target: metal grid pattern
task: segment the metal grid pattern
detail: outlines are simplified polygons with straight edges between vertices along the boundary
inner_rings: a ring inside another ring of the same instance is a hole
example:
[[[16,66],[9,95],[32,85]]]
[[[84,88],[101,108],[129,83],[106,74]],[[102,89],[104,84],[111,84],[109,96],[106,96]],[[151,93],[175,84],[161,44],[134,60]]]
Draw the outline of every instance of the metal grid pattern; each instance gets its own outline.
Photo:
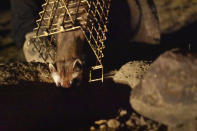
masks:
[[[58,33],[68,31],[80,29],[83,31],[85,37],[89,44],[97,59],[98,63],[97,65],[92,67],[90,71],[90,82],[99,80],[103,81],[103,70],[102,59],[104,55],[102,51],[105,47],[104,42],[105,39],[106,41],[106,35],[107,29],[108,17],[110,5],[111,0],[45,0],[45,2],[42,6],[44,10],[39,13],[40,19],[36,21],[37,23],[37,27],[33,30],[37,33],[35,34],[33,42],[36,48],[40,52],[42,52],[41,48],[37,48],[39,47],[43,45],[43,46],[52,47],[56,44],[56,40],[54,35]],[[96,70],[100,70],[102,75],[98,78],[93,78],[92,73],[92,72]],[[49,55],[47,56],[52,57],[53,61],[55,57]],[[39,43],[39,46],[35,45]],[[42,58],[45,60],[44,56]],[[57,25],[61,25],[60,27]],[[43,42],[46,41],[47,39],[47,42]]]

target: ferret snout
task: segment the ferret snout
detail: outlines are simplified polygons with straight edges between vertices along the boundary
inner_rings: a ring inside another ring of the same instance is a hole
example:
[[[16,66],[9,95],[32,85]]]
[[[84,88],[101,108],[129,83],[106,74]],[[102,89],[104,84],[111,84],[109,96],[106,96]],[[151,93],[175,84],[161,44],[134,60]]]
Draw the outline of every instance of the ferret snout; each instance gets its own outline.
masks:
[[[71,87],[72,83],[72,81],[65,81],[61,83],[61,86],[65,88],[67,88]]]
[[[58,87],[62,85],[62,84],[59,74],[56,72],[52,72],[51,75],[56,85],[57,87],[58,85]]]
[[[57,87],[61,87],[60,86],[65,88],[69,88],[71,86],[72,82],[73,81],[67,81],[62,79],[58,73],[59,72],[52,72],[51,75]]]
[[[54,83],[55,81],[56,86],[58,86],[58,87],[62,85],[62,81],[59,74],[58,73],[55,68],[52,64],[49,64],[49,68],[51,73],[51,78],[52,76]]]
[[[75,86],[79,86],[82,81],[82,72],[84,72],[80,69],[78,69],[78,65],[79,66],[81,67],[82,66],[77,64],[79,63],[75,62],[79,60],[75,60],[73,64],[75,65],[69,66],[70,67],[73,69],[67,68],[66,68],[67,70],[65,74],[65,71],[62,71],[58,72],[56,68],[51,64],[49,64],[49,68],[51,72],[51,76],[53,79],[56,85],[57,86],[59,87],[60,86],[64,88],[69,88]]]

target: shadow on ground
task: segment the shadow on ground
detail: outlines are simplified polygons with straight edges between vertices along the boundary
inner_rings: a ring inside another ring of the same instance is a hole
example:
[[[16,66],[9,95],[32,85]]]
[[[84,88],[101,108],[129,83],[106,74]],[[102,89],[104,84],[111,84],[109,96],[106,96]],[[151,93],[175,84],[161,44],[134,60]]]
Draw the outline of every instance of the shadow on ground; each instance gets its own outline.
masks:
[[[21,82],[17,85],[1,86],[0,91],[0,101],[1,105],[0,118],[0,129],[4,129],[25,130],[29,130],[52,129],[57,130],[55,129],[89,130],[90,125],[93,121],[98,119],[112,117],[116,115],[118,109],[123,108],[130,108],[129,103],[130,88],[124,85],[115,84],[111,80],[107,80],[104,87],[89,87],[85,88],[69,89],[57,88],[52,84],[31,82],[25,81]]]

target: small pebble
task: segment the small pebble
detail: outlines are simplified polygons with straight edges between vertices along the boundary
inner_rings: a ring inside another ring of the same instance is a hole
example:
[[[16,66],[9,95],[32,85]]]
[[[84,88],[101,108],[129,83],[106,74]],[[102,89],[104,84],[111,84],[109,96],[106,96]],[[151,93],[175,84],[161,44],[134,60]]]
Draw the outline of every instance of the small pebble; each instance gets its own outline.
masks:
[[[140,117],[140,125],[142,126],[146,125],[146,123],[143,117]]]
[[[127,126],[130,127],[134,127],[134,122],[133,124],[131,120],[127,120],[126,123]]]
[[[90,129],[90,131],[95,131],[96,130],[94,126],[91,126]]]
[[[122,110],[121,109],[120,114],[121,117],[127,114],[127,110]]]
[[[99,121],[95,121],[95,124],[99,125],[103,124],[107,122],[107,120],[97,120]]]
[[[100,127],[100,131],[106,131],[106,125],[100,125],[99,129]]]
[[[120,122],[115,119],[110,119],[109,121],[108,119],[107,125],[108,127],[113,128],[118,128],[120,126]]]

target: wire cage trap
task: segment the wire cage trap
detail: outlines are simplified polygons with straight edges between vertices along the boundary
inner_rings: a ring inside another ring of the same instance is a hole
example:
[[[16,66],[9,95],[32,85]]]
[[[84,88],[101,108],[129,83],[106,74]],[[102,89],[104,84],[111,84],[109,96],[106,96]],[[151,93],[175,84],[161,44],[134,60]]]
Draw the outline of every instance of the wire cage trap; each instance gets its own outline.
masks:
[[[32,42],[36,48],[40,53],[41,57],[45,60],[49,57],[54,61],[56,57],[47,52],[51,50],[56,48],[56,39],[55,34],[62,32],[70,31],[80,29],[83,33],[90,47],[94,53],[98,62],[97,65],[91,67],[90,72],[89,82],[98,81],[103,81],[103,69],[102,58],[104,57],[103,50],[105,47],[104,42],[106,39],[107,25],[108,21],[108,17],[110,6],[111,0],[45,0],[45,3],[42,5],[43,9],[39,14],[41,19],[36,20],[37,26],[34,30],[36,35],[33,38]],[[99,71],[100,73],[99,78],[92,75],[94,71]],[[58,27],[59,21],[62,18],[61,22],[60,27]],[[41,51],[46,50],[44,56]],[[43,49],[46,48],[48,49]]]

